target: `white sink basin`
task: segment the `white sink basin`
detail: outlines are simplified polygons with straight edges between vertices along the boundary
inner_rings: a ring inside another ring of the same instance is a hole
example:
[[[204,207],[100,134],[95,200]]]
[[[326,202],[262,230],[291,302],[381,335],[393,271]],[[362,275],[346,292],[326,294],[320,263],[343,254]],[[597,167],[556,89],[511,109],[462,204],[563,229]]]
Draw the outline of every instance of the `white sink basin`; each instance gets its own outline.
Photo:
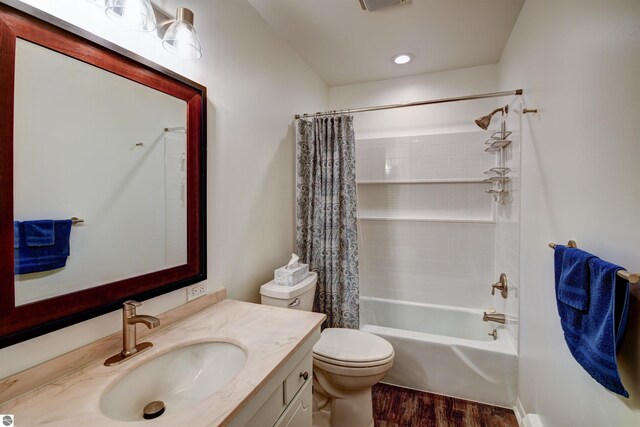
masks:
[[[143,421],[143,407],[153,401],[163,401],[166,409],[165,414],[178,412],[208,397],[229,383],[243,367],[246,357],[244,351],[236,345],[225,342],[204,342],[178,348],[148,361],[125,375],[104,393],[100,402],[103,413],[114,420],[125,421]],[[123,363],[136,363],[134,360]]]

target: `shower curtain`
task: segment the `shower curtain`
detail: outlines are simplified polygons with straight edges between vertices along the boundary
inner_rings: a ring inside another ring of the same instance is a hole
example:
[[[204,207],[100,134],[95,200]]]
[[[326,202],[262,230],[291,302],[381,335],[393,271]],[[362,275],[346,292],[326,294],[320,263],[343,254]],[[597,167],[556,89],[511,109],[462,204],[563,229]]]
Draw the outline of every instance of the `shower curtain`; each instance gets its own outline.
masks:
[[[353,328],[357,329],[359,325],[359,292],[355,165],[355,143],[352,116],[341,115],[298,120],[297,135],[297,178],[296,185],[297,207],[296,236],[298,253],[302,261],[309,264],[310,269],[318,272],[318,282],[313,310],[327,315],[326,327]]]

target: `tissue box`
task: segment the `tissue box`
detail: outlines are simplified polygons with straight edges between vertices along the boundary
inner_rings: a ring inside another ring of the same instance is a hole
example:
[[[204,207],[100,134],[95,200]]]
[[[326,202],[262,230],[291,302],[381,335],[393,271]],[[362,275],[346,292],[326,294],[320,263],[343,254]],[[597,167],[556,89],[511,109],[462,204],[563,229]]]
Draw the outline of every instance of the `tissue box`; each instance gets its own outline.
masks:
[[[274,280],[275,284],[283,286],[294,286],[303,280],[307,277],[309,273],[309,269],[307,264],[299,264],[298,267],[292,268],[288,270],[286,266],[276,269],[274,272]]]

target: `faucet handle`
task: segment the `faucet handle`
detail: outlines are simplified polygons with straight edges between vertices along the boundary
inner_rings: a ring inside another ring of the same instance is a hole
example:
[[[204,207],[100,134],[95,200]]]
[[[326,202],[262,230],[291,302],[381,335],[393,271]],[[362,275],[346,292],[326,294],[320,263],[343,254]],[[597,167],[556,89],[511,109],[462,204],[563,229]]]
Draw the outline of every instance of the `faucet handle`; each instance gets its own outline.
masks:
[[[491,285],[491,295],[495,295],[495,291],[496,289],[500,290],[500,293],[502,297],[506,299],[508,294],[508,281],[507,277],[505,273],[501,273],[499,280],[497,283]]]
[[[502,291],[503,290],[506,288],[504,284],[502,282],[498,282],[491,285],[492,289],[491,290],[491,295],[495,295],[495,290],[497,289]]]
[[[136,308],[142,305],[143,304],[134,300],[128,300],[124,302],[123,303],[123,309],[126,311],[130,311],[134,314],[135,314]]]

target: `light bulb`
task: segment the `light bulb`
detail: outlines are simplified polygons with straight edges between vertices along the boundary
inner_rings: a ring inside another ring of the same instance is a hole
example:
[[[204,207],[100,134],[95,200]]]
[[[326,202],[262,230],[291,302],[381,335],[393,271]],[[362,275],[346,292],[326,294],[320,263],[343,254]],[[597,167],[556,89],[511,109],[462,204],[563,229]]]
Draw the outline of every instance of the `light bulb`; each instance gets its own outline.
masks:
[[[413,59],[413,55],[411,54],[398,54],[393,57],[392,60],[395,64],[402,65],[408,63]]]

